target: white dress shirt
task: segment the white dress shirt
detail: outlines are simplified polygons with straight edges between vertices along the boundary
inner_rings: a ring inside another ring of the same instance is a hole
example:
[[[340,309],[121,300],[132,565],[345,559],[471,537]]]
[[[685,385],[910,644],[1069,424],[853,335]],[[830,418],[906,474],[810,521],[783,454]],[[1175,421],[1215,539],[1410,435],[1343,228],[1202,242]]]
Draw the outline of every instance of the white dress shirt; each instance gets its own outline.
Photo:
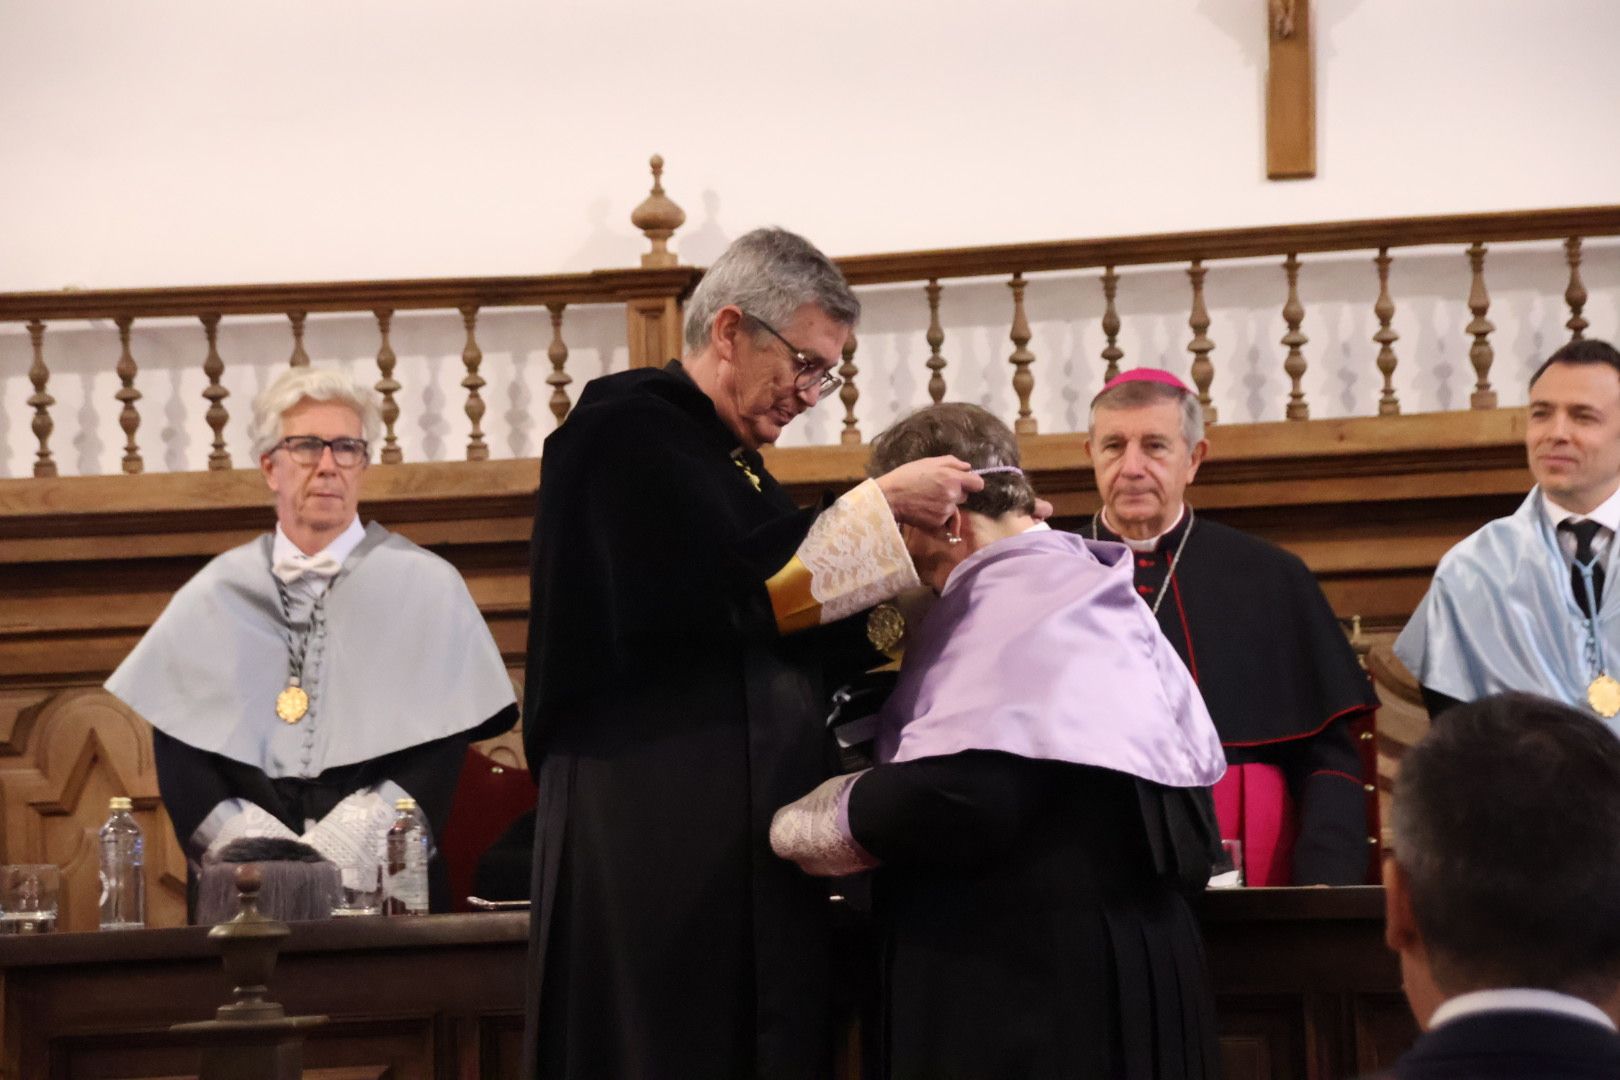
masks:
[[[312,560],[327,556],[341,565],[366,536],[357,514],[345,530],[323,550],[308,556],[287,536],[278,521],[274,536],[271,557],[273,566],[289,560]],[[293,582],[288,588],[302,592],[311,600],[319,598],[329,588],[332,578],[317,574],[306,574]]]
[[[1601,565],[1607,565],[1610,546],[1616,533],[1620,531],[1620,488],[1589,514],[1584,515],[1573,513],[1555,504],[1543,494],[1542,508],[1567,561],[1573,565],[1577,544],[1576,538],[1570,532],[1557,530],[1559,525],[1566,522],[1575,523],[1585,520],[1597,521],[1602,527],[1595,536],[1593,542],[1593,552],[1596,562]]]

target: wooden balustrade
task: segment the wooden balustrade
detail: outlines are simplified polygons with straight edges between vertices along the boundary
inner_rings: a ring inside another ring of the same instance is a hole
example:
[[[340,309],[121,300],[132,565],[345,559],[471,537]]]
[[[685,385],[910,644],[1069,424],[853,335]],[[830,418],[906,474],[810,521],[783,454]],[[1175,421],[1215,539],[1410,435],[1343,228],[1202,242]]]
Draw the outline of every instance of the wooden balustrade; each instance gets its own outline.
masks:
[[[34,411],[32,428],[39,445],[32,471],[36,477],[55,477],[59,471],[49,443],[57,422],[50,412],[57,400],[46,390],[50,378],[46,330],[52,324],[110,320],[117,329],[121,350],[117,361],[119,425],[124,434],[123,472],[135,474],[145,469],[137,435],[140,428],[138,370],[129,342],[134,321],[184,317],[198,319],[203,329],[204,419],[211,433],[208,469],[227,470],[233,466],[224,435],[232,422],[224,379],[228,362],[219,349],[220,324],[232,317],[274,314],[287,318],[292,335],[291,367],[311,363],[305,343],[310,314],[369,313],[375,316],[379,342],[376,355],[385,435],[378,460],[389,465],[405,459],[397,434],[402,386],[395,376],[397,359],[389,337],[394,316],[401,311],[451,311],[459,313],[466,335],[463,349],[465,412],[472,426],[465,456],[470,460],[486,460],[490,451],[481,425],[485,414],[483,354],[475,333],[479,315],[493,308],[545,308],[552,316],[552,410],[560,419],[567,414],[567,349],[562,340],[562,313],[568,306],[617,305],[625,308],[632,366],[659,364],[679,354],[679,307],[701,276],[701,269],[679,265],[666,244],[685,216],[662,192],[662,159],[653,158],[653,192],[632,215],[653,246],[640,267],[537,276],[45,292],[0,294],[0,322],[24,322],[30,335],[33,361],[28,374],[35,390],[26,402]]]
[[[1115,376],[1126,356],[1119,340],[1124,323],[1117,301],[1122,267],[1184,268],[1188,278],[1189,376],[1210,423],[1218,418],[1212,390],[1219,373],[1210,307],[1211,290],[1221,289],[1222,262],[1259,257],[1281,258],[1284,332],[1277,362],[1289,385],[1284,413],[1290,421],[1309,419],[1306,313],[1298,286],[1312,254],[1371,251],[1377,291],[1370,310],[1378,325],[1367,361],[1379,375],[1378,415],[1397,416],[1395,303],[1390,284],[1394,248],[1454,247],[1465,257],[1470,273],[1468,294],[1453,301],[1469,312],[1462,330],[1475,380],[1468,401],[1472,409],[1495,409],[1493,332],[1485,267],[1490,246],[1536,241],[1562,242],[1568,279],[1546,283],[1549,296],[1561,291],[1571,340],[1585,336],[1589,295],[1582,273],[1585,239],[1620,235],[1620,205],[1573,209],[1340,222],[857,256],[838,260],[851,284],[858,286],[905,282],[921,283],[927,308],[918,307],[919,344],[926,347],[927,400],[943,401],[947,393],[942,304],[947,280],[1000,277],[1014,300],[1009,330],[1016,431],[1026,436],[1039,430],[1031,397],[1039,379],[1030,319],[1074,316],[1062,311],[1031,312],[1027,288],[1033,275],[1101,269],[1102,380]],[[54,429],[49,325],[107,318],[118,328],[118,422],[124,436],[123,471],[142,472],[139,372],[129,340],[134,321],[183,316],[200,320],[204,330],[205,420],[211,432],[209,469],[231,468],[225,433],[232,423],[218,334],[223,319],[272,313],[288,319],[292,337],[291,365],[308,364],[305,331],[310,314],[369,312],[376,318],[384,435],[379,459],[386,464],[404,460],[398,433],[402,391],[388,334],[398,311],[459,312],[465,332],[461,384],[470,429],[465,457],[482,461],[492,452],[484,429],[486,376],[476,328],[480,316],[495,308],[544,308],[550,316],[550,410],[560,423],[571,408],[564,313],[581,305],[623,305],[631,366],[660,363],[681,351],[680,305],[702,275],[699,268],[680,266],[667,244],[685,216],[661,188],[662,160],[654,158],[652,191],[631,216],[652,245],[637,268],[548,276],[8,294],[0,295],[0,320],[26,324],[30,338],[35,477],[55,476],[59,467],[50,445]],[[861,395],[853,342],[842,358],[840,444],[859,444],[864,437],[855,410]],[[970,397],[981,389],[956,386],[957,397]]]
[[[856,384],[858,369],[854,359],[858,344],[857,335],[851,332],[842,351],[842,363],[837,374],[844,380],[838,392],[845,409],[845,415],[839,443],[846,445],[858,445],[863,442],[855,414],[855,406],[859,396],[859,390]]]
[[[943,402],[947,387],[943,374],[947,364],[940,351],[945,339],[939,315],[942,288],[936,279],[930,279],[925,289],[930,315],[929,325],[925,337],[930,349],[930,355],[926,365],[930,372],[928,391],[932,402],[936,404]]]
[[[1379,321],[1379,330],[1372,338],[1380,347],[1376,360],[1383,382],[1379,404],[1379,416],[1398,415],[1400,411],[1398,396],[1393,385],[1393,378],[1397,365],[1397,358],[1391,346],[1400,337],[1391,327],[1395,306],[1389,291],[1389,269],[1392,261],[1387,246],[1379,248],[1375,261],[1379,283],[1379,293],[1374,305],[1374,313]]]
[[[546,382],[553,388],[549,404],[552,412],[559,424],[565,419],[572,406],[566,389],[573,379],[564,371],[569,352],[562,335],[563,316],[566,305],[562,303],[550,303],[548,307],[553,334],[548,350],[548,358],[554,368]]]

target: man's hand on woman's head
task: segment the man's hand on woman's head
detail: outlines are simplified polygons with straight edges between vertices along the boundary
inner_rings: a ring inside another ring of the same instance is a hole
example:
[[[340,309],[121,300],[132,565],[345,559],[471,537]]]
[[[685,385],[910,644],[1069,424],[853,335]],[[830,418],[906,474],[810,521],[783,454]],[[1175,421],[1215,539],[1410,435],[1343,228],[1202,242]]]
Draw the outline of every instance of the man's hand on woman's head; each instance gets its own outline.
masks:
[[[932,530],[942,526],[968,495],[984,488],[984,479],[973,472],[970,464],[952,456],[947,455],[911,461],[876,479],[898,522]]]

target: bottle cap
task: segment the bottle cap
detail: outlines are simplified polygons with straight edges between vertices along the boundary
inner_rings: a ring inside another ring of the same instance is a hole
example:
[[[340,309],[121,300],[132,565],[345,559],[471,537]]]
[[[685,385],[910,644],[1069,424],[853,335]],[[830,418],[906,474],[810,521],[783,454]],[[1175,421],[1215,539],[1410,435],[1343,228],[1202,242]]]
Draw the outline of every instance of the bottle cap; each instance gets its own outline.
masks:
[[[116,796],[109,799],[109,811],[128,811],[132,809],[132,802],[131,798],[124,796]]]
[[[395,801],[395,806],[396,810],[413,810],[417,808],[417,804],[414,798],[405,797],[407,798],[400,798]]]

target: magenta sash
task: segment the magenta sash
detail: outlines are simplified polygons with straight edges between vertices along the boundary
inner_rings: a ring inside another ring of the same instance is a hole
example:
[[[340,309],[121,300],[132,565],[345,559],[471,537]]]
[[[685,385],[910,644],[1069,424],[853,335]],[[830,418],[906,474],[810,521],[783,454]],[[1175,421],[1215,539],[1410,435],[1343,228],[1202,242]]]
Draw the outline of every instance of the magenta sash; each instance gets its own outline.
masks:
[[[1221,837],[1242,841],[1245,881],[1248,886],[1286,886],[1292,884],[1292,851],[1297,830],[1297,818],[1283,773],[1275,765],[1252,763],[1229,766],[1225,774],[1212,788]]]

